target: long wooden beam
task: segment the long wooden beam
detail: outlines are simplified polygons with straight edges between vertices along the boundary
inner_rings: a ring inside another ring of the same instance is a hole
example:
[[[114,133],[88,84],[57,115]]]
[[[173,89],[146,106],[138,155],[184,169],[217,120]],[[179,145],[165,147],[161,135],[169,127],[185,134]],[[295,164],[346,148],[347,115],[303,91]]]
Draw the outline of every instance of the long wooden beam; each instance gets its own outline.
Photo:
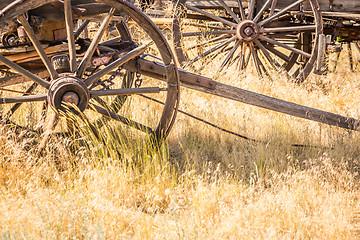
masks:
[[[39,56],[37,52],[34,50],[32,50],[32,51],[14,54],[12,55],[8,55],[6,56],[8,60],[15,62],[34,57],[38,57]],[[44,49],[46,54],[52,54],[62,52],[64,52],[68,50],[68,45],[67,43],[65,44],[57,45],[49,47],[48,47]]]
[[[310,120],[347,129],[359,131],[359,120],[320,110],[308,107],[268,96],[238,88],[221,83],[202,76],[189,73],[184,70],[179,69],[181,86],[206,93],[226,98],[248,104],[267,109]],[[138,65],[136,64],[136,60],[132,60],[123,67],[127,69],[136,72],[137,70],[136,66],[141,66],[140,67],[141,74],[165,80],[165,66],[161,64],[141,59]]]

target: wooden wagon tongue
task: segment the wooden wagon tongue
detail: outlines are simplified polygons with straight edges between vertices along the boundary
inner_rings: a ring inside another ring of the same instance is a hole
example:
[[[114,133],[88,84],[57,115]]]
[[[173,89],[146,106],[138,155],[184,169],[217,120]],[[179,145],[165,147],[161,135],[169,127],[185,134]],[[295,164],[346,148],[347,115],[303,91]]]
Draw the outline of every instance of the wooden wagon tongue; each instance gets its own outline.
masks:
[[[181,86],[202,92],[233,100],[263,108],[306,119],[342,128],[358,131],[360,130],[360,124],[359,120],[320,110],[308,107],[294,103],[271,97],[239,88],[220,83],[208,78],[185,71],[186,70],[179,69],[179,71]],[[141,73],[144,75],[161,79],[166,79],[165,76],[167,69],[174,66],[164,66],[163,64],[142,59],[137,63],[134,59],[123,67],[132,71],[138,71],[137,66],[140,66]]]

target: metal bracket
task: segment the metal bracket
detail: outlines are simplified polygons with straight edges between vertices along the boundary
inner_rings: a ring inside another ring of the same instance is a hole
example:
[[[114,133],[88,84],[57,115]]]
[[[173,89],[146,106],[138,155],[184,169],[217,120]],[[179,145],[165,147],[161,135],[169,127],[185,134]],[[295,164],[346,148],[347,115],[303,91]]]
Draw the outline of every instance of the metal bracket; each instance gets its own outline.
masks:
[[[326,37],[323,33],[319,35],[318,52],[316,66],[314,73],[318,75],[322,75],[327,72],[324,70],[325,62],[326,42]]]

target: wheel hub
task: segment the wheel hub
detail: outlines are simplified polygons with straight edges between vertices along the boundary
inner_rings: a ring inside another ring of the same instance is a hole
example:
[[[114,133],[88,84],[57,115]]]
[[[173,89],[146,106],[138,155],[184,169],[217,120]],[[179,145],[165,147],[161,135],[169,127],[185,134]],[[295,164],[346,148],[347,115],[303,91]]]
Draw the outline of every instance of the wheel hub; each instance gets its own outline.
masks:
[[[70,110],[76,113],[79,111],[82,112],[86,109],[90,98],[89,92],[85,84],[79,79],[75,77],[71,76],[65,76],[58,79],[51,84],[49,89],[47,98],[48,102],[52,107],[58,111],[66,111],[66,106],[65,108],[64,103],[69,103],[74,105],[78,108],[76,110],[70,107]]]
[[[240,22],[237,27],[236,30],[236,34],[239,40],[249,42],[253,41],[258,38],[259,34],[260,33],[259,28],[256,23],[251,20],[245,20],[241,22]]]

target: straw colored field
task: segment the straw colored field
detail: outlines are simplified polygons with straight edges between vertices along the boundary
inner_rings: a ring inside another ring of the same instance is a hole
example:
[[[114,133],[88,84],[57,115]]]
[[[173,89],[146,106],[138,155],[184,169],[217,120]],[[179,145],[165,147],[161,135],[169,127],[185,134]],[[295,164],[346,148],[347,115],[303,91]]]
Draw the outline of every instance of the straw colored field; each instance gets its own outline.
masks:
[[[125,134],[123,125],[110,121],[101,130],[102,140],[96,139],[87,128],[82,129],[78,139],[51,138],[43,156],[36,155],[37,137],[29,137],[24,133],[17,133],[4,126],[0,127],[0,235],[2,239],[211,239],[356,239],[360,225],[359,178],[360,134],[292,117],[184,89],[181,93],[181,109],[237,132],[262,141],[258,142],[247,141],[219,131],[180,114],[166,144],[159,149],[153,149],[145,137],[140,137],[135,133]],[[257,78],[255,72],[246,76],[235,74],[237,70],[230,68],[218,78],[224,82],[246,89],[313,107],[353,117],[359,117],[360,93],[359,72],[349,72],[347,60],[343,59],[336,72],[325,76],[311,76],[303,85],[297,85],[281,77],[271,80]],[[204,68],[203,73],[209,75],[215,74],[214,69]],[[290,144],[302,144],[315,147],[295,147]],[[133,113],[144,111],[134,108]]]

